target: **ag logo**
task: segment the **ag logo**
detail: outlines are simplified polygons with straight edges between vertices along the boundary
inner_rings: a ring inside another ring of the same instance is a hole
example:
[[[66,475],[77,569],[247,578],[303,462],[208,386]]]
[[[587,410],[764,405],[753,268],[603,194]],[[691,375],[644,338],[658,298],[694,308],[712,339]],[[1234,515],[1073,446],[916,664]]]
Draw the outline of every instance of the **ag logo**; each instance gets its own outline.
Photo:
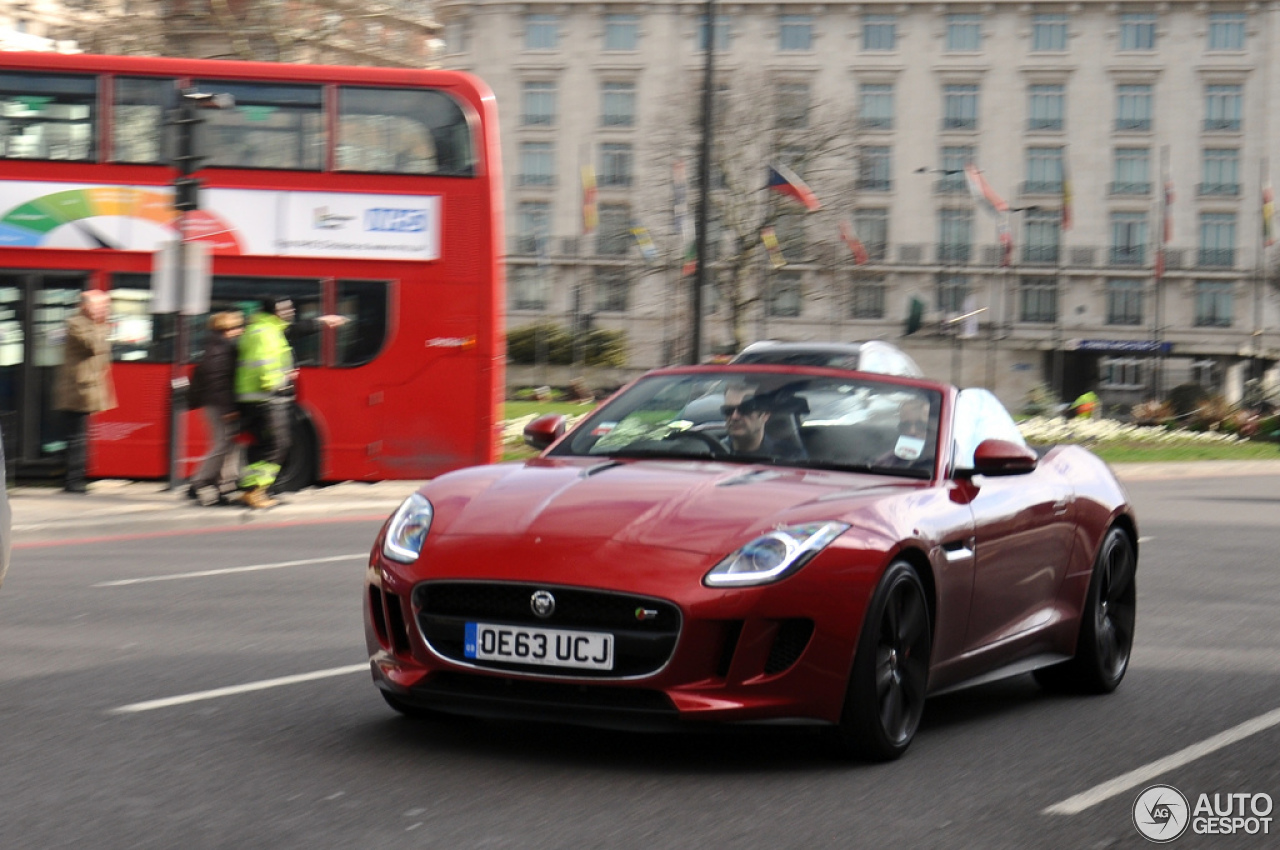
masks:
[[[1190,812],[1186,798],[1175,788],[1169,785],[1154,785],[1144,789],[1134,802],[1132,815],[1135,826],[1144,837],[1155,843],[1166,843],[1175,840],[1185,832],[1190,821]]]

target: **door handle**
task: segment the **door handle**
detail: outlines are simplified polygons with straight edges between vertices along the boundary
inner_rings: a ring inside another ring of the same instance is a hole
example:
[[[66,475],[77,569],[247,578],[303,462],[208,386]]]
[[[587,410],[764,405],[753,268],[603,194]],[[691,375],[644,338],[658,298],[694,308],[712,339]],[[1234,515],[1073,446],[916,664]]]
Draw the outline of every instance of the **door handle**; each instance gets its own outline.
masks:
[[[949,562],[956,562],[972,558],[974,553],[973,550],[974,538],[970,537],[965,539],[943,542],[942,547],[945,559]]]

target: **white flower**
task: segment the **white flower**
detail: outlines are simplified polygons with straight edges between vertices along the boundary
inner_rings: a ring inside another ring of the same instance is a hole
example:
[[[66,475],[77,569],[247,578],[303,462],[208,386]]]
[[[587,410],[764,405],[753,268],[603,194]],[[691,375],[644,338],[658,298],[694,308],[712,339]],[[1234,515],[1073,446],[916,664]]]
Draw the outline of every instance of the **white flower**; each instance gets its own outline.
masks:
[[[1235,435],[1214,431],[1199,432],[1180,430],[1168,430],[1159,426],[1139,426],[1106,419],[1071,419],[1033,417],[1019,423],[1020,430],[1027,441],[1034,444],[1083,443],[1093,444],[1111,442],[1172,444],[1181,443],[1230,443],[1239,440]]]

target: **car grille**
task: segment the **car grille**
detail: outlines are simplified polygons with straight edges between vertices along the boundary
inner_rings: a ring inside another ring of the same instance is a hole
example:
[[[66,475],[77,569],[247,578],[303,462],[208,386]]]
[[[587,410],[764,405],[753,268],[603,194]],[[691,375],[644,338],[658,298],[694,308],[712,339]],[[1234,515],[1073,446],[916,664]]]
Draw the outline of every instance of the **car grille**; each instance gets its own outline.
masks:
[[[433,650],[448,659],[481,668],[580,678],[624,678],[648,675],[664,667],[674,650],[682,622],[679,608],[669,601],[629,594],[528,583],[438,581],[418,584],[413,591],[413,607],[422,636]],[[614,668],[608,671],[552,667],[467,658],[464,653],[465,626],[469,622],[610,632],[614,637]],[[549,618],[539,618],[532,611],[531,596],[538,590],[550,591],[555,597],[555,610]],[[647,611],[646,619],[638,618],[637,611]]]

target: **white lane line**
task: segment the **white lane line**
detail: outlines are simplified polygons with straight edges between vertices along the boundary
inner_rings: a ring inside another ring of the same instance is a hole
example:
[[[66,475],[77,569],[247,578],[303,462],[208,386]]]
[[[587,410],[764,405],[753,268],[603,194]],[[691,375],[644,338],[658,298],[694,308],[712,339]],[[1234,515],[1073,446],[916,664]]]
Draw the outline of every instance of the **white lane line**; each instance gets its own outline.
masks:
[[[1042,814],[1073,815],[1145,783],[1163,774],[1280,724],[1280,709],[1275,709],[1184,749],[1122,775],[1043,810]]]
[[[367,553],[352,554],[251,565],[246,566],[135,578],[100,582],[93,585],[95,587],[115,587],[146,583],[261,571],[308,565],[360,559],[362,560],[368,557]]]
[[[1155,536],[1140,536],[1137,542],[1140,544],[1146,543],[1155,540]]]
[[[369,664],[366,662],[340,667],[220,688],[167,698],[135,703],[111,709],[109,713],[118,714],[135,713],[257,691],[369,670]]]

